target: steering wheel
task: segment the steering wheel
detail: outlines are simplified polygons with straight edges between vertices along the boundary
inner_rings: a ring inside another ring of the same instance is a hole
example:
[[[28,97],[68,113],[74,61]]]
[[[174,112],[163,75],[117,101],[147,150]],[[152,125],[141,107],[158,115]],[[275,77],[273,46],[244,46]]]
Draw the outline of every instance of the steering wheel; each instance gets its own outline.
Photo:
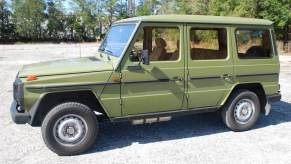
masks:
[[[245,54],[248,56],[252,57],[265,56],[265,51],[263,47],[261,46],[253,46],[251,47],[247,50]]]
[[[141,56],[142,50],[136,46],[135,45],[132,49],[130,56],[131,60],[134,61],[141,61]]]

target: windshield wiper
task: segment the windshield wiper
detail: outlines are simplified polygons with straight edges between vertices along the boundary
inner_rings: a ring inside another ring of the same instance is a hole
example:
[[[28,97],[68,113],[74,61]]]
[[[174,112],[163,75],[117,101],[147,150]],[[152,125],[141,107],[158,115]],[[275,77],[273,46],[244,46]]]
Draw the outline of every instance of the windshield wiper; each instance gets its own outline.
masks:
[[[102,47],[102,48],[97,49],[102,52],[108,53],[110,55],[114,54],[113,53],[113,52],[109,50]]]
[[[98,51],[105,52],[103,53],[107,54],[108,61],[109,60],[111,60],[109,56],[113,54],[113,52],[107,49],[103,48],[99,48]]]
[[[107,49],[104,49],[103,52],[106,52],[110,54],[108,55],[112,55],[113,53],[113,52]]]
[[[104,52],[105,48],[101,47],[97,50],[103,52]]]

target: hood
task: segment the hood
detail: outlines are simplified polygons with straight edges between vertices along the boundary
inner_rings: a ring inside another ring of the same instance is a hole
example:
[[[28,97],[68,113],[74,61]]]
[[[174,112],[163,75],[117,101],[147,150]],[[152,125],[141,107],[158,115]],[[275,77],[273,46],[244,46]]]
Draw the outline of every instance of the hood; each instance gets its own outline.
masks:
[[[84,57],[82,58],[78,58],[59,60],[51,61],[47,62],[43,62],[27,65],[24,66],[20,71],[18,76],[21,77],[25,77],[28,75],[44,76],[53,75],[67,74],[84,73],[90,72],[107,71],[112,71],[113,67],[111,63],[109,62],[102,61],[95,57]]]

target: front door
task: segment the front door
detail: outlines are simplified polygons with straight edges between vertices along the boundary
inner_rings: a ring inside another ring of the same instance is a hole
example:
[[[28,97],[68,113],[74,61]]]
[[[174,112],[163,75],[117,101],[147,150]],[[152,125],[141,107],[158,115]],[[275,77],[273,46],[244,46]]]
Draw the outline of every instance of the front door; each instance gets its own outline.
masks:
[[[220,105],[228,91],[230,91],[233,85],[233,63],[231,47],[229,46],[231,41],[228,27],[216,25],[214,29],[214,25],[198,25],[195,24],[187,26],[187,52],[188,50],[187,63],[188,79],[187,85],[188,107],[190,109],[197,109],[201,108],[210,107],[210,108],[220,106]]]
[[[183,45],[183,24],[171,24],[169,23],[160,25],[148,23],[149,24],[141,24],[128,50],[123,59],[121,69],[122,76],[121,81],[121,95],[122,113],[124,116],[129,115],[133,115],[147,113],[153,113],[186,109],[185,86],[185,71],[184,52],[181,45]],[[143,50],[148,51],[150,58],[150,64],[146,65],[139,63],[138,59],[139,53]]]

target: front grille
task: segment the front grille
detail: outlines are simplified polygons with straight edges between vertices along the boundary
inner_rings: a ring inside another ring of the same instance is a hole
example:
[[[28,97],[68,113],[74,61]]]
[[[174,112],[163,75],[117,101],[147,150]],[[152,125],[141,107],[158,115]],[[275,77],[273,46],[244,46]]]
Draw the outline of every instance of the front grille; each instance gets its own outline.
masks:
[[[19,111],[23,111],[24,100],[23,91],[23,84],[20,79],[17,78],[14,82],[13,85],[13,96],[19,107]]]

